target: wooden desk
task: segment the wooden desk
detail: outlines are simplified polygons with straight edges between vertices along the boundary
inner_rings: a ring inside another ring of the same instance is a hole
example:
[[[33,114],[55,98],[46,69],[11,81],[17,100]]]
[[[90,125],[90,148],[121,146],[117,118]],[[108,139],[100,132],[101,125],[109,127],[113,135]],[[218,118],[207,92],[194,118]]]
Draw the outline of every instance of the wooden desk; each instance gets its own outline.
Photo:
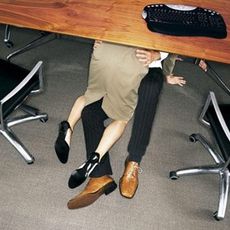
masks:
[[[229,0],[174,0],[140,0],[138,1],[130,0],[42,0],[1,0],[0,5],[0,23],[8,24],[28,28],[82,37],[94,39],[99,39],[112,42],[153,49],[176,53],[189,56],[202,58],[230,64],[230,17]],[[178,37],[159,34],[150,32],[147,28],[145,21],[141,18],[141,13],[144,6],[152,3],[172,3],[192,5],[214,9],[223,15],[228,28],[228,37],[224,39],[218,39],[202,37]]]

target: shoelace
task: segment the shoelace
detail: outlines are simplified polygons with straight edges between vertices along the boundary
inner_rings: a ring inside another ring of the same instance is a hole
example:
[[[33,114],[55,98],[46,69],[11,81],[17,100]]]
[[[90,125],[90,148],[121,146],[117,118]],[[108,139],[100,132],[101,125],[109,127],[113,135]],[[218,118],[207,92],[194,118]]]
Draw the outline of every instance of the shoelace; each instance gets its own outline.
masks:
[[[137,171],[140,175],[143,171],[143,169],[139,166],[137,165],[139,164],[133,166],[133,170],[128,171],[127,175],[130,176],[135,176],[135,172]]]
[[[143,173],[143,170],[139,165],[138,169],[138,173],[141,174]]]

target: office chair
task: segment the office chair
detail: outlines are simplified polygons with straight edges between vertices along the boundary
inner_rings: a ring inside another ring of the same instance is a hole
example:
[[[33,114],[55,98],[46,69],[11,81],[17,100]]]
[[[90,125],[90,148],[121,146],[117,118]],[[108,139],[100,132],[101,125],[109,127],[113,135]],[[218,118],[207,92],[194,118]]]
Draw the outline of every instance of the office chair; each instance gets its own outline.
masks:
[[[222,78],[209,63],[208,61],[205,61],[207,66],[207,69],[206,74],[214,80],[216,84],[217,83],[230,97],[230,89],[228,85]],[[194,64],[199,65],[199,64],[201,60],[201,59],[196,58],[194,61]]]
[[[40,36],[33,40],[29,42],[20,48],[19,48],[7,55],[6,59],[9,60],[14,57],[25,52],[37,47],[55,39],[58,38],[58,35],[53,33],[41,31]],[[11,27],[10,25],[6,25],[5,28],[4,41],[5,45],[9,48],[12,48],[14,45],[13,41],[11,39]]]
[[[228,197],[230,177],[230,126],[230,104],[218,105],[214,92],[210,92],[207,99],[200,116],[200,120],[204,125],[210,126],[215,138],[219,151],[214,150],[205,138],[201,135],[197,133],[195,134],[191,134],[189,138],[191,142],[200,142],[203,146],[208,152],[211,156],[215,162],[215,164],[181,169],[176,170],[170,172],[169,177],[174,180],[182,176],[190,175],[207,174],[219,174],[219,199],[218,210],[212,214],[216,220],[221,220],[224,218],[226,210]]]
[[[42,91],[43,87],[42,72],[42,61],[38,62],[31,71],[28,70],[17,65],[4,60],[0,59],[0,133],[13,145],[28,164],[34,163],[34,158],[14,133],[11,128],[15,125],[39,119],[40,121],[45,122],[48,120],[48,116],[46,113],[42,113],[37,109],[25,104],[25,101],[30,94],[38,93]],[[17,109],[21,109],[23,111],[23,115],[19,115],[13,116],[13,112]]]

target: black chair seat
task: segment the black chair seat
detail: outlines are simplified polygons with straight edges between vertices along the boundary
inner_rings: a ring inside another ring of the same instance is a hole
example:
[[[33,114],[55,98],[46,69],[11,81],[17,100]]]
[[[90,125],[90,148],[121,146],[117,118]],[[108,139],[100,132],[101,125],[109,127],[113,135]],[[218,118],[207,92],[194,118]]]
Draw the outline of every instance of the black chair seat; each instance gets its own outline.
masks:
[[[225,160],[226,160],[229,158],[230,150],[230,143],[223,130],[218,119],[215,111],[213,106],[210,106],[208,110],[207,111],[206,116],[211,126],[219,147]],[[227,105],[219,105],[221,112],[228,128],[230,129],[230,105],[226,104]]]
[[[9,93],[28,75],[30,71],[7,61],[0,59],[0,100],[2,99]],[[25,87],[20,91],[16,97],[17,99],[10,100],[6,103],[5,104],[3,110],[3,116],[4,118],[8,116],[15,108],[15,106],[21,103],[24,99],[31,91],[31,90],[36,89],[39,87],[39,76],[40,75],[36,74],[37,77],[33,78],[28,82],[26,87]]]

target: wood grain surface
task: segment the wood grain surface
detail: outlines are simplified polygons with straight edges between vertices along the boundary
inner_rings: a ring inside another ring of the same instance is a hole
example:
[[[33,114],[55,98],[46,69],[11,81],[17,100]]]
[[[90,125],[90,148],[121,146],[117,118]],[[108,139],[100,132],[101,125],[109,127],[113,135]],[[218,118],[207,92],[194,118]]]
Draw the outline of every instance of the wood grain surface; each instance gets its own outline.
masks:
[[[112,42],[134,46],[165,51],[194,57],[198,57],[230,64],[230,38],[229,34],[230,20],[230,13],[229,0],[199,0],[195,1],[189,0],[163,0],[143,0],[141,1],[125,0],[36,0],[0,0],[0,23],[39,30],[94,39],[99,39]],[[224,39],[219,39],[203,37],[181,37],[165,35],[157,33],[150,32],[141,16],[142,11],[145,5],[155,3],[174,3],[178,4],[182,4],[205,7],[215,10],[222,14],[227,25],[228,36]]]

